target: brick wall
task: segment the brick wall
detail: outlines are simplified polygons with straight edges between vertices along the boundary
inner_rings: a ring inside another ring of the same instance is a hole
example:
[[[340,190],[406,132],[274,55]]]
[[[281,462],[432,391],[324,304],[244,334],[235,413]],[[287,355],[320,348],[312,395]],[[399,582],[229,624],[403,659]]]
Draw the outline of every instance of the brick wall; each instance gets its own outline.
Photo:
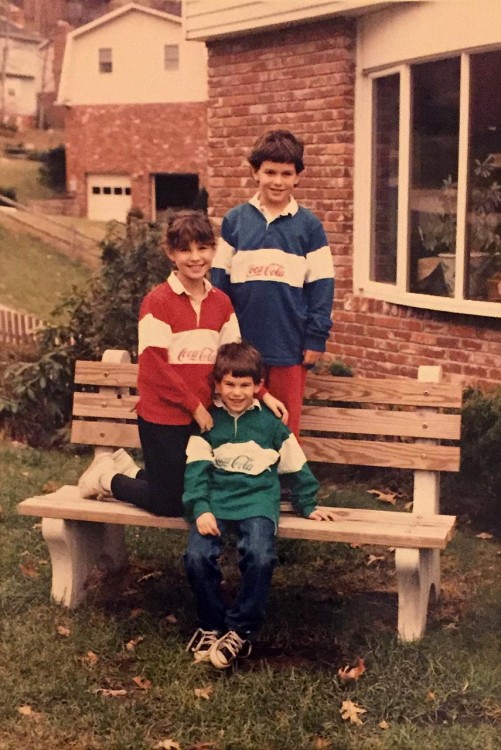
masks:
[[[198,173],[201,185],[207,185],[207,104],[197,103],[74,106],[68,110],[66,121],[67,170],[68,187],[74,189],[79,215],[86,215],[86,177],[88,173],[131,175],[132,204],[141,208],[147,217],[151,217],[151,174],[159,172]]]
[[[328,355],[351,364],[359,375],[403,375],[415,377],[419,364],[442,364],[447,377],[470,383],[498,383],[501,375],[501,321],[412,309],[354,295],[352,280],[355,49],[356,39],[354,23],[348,20],[328,20],[280,31],[209,43],[209,188],[211,212],[218,221],[232,205],[247,200],[255,189],[246,159],[252,143],[265,130],[285,126],[304,139],[306,168],[296,192],[299,201],[317,214],[324,224],[331,244],[336,275],[336,294],[333,332],[328,343]]]

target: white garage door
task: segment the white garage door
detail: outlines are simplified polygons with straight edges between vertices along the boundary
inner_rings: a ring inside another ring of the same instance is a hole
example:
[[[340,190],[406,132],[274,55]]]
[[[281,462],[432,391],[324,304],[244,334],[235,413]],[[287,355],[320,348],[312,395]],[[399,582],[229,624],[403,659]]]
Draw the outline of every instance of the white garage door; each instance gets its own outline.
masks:
[[[88,219],[100,221],[107,221],[114,220],[125,222],[127,214],[131,207],[131,193],[130,178],[126,176],[114,175],[89,175],[87,179],[88,193]]]

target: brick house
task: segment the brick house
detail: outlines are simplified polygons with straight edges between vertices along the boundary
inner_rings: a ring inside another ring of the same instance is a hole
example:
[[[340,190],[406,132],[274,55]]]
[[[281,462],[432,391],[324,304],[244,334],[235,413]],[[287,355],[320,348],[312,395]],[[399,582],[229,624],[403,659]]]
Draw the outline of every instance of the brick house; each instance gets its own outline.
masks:
[[[203,43],[185,41],[181,17],[130,3],[73,31],[68,35],[57,103],[66,106],[66,141],[67,189],[74,197],[77,214],[99,220],[124,220],[131,206],[140,208],[147,218],[159,219],[168,207],[192,205],[206,181],[207,159],[207,93],[206,50]]]
[[[296,196],[322,219],[330,237],[337,280],[333,331],[328,347],[329,355],[353,365],[359,375],[415,375],[418,364],[443,364],[446,377],[470,383],[498,384],[501,374],[501,295],[494,272],[499,266],[501,197],[495,182],[501,178],[501,7],[497,0],[463,0],[456,2],[338,2],[319,0],[313,4],[291,0],[286,3],[207,0],[186,0],[186,38],[207,42],[209,77],[209,189],[212,213],[219,220],[231,205],[246,200],[254,191],[245,157],[254,139],[265,129],[288,127],[306,142],[306,166]]]

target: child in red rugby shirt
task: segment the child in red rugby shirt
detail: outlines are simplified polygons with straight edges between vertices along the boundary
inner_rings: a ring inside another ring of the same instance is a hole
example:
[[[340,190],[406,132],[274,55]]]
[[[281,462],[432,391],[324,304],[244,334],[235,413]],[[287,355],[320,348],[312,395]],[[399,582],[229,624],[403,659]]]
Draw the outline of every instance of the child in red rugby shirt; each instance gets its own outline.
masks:
[[[166,281],[153,289],[143,300],[139,318],[138,427],[146,470],[140,469],[124,449],[98,455],[81,477],[78,483],[82,497],[110,496],[134,504],[158,515],[183,516],[182,496],[187,443],[196,425],[203,433],[213,426],[212,418],[207,408],[212,400],[212,372],[217,350],[222,344],[240,340],[240,330],[231,302],[225,294],[211,285],[206,278],[215,254],[215,237],[209,218],[203,212],[188,210],[176,214],[168,227],[166,241],[166,254],[176,268]],[[279,417],[287,413],[282,404],[267,393],[262,398]]]

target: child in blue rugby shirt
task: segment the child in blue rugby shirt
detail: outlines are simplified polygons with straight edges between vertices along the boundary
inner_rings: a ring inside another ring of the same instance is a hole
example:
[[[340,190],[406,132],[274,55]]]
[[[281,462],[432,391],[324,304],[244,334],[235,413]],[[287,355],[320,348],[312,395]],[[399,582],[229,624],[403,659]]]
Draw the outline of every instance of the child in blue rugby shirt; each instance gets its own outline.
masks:
[[[288,475],[294,504],[304,517],[316,520],[328,520],[333,516],[327,511],[318,509],[316,505],[317,482],[307,465],[305,456],[295,437],[286,426],[255,398],[262,383],[262,362],[259,354],[249,343],[228,343],[220,347],[213,372],[218,398],[211,412],[214,424],[211,430],[191,437],[188,444],[183,501],[188,516],[193,522],[184,559],[187,575],[195,596],[199,627],[188,646],[197,661],[208,660],[216,667],[222,669],[229,667],[237,657],[250,654],[252,640],[264,621],[265,607],[276,558],[274,543],[280,508],[279,473]],[[222,576],[218,562],[222,547],[222,537],[229,528],[236,530],[242,580],[239,594],[231,607],[227,608],[220,589]]]
[[[289,412],[288,425],[297,437],[307,368],[315,364],[325,349],[332,323],[331,319],[334,285],[332,256],[322,224],[316,216],[296,202],[292,194],[304,167],[302,142],[287,130],[273,130],[263,135],[255,144],[248,158],[259,191],[248,202],[234,207],[224,217],[217,251],[212,268],[212,283],[230,296],[236,313],[243,339],[254,345],[262,355],[265,366],[265,382],[270,391],[285,404]]]

